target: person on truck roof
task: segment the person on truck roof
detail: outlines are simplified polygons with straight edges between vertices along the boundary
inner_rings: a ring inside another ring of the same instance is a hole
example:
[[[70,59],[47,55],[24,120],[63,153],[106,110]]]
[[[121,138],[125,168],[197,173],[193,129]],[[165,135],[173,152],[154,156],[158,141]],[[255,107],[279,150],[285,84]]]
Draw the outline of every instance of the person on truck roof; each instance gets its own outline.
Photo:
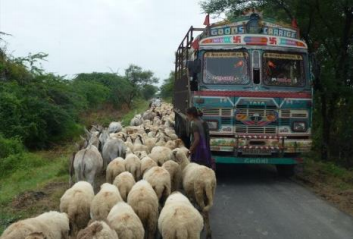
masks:
[[[210,141],[208,124],[200,118],[200,113],[195,107],[187,108],[187,116],[191,123],[191,132],[192,130],[191,139],[191,145],[190,149],[191,157],[191,161],[211,168],[212,164],[210,146]]]

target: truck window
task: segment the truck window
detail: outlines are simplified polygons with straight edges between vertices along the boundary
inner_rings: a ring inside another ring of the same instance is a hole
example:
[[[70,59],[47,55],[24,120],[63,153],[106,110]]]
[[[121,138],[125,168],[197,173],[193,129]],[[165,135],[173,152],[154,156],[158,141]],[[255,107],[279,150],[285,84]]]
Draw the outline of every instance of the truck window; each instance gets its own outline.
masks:
[[[303,61],[303,56],[300,54],[285,53],[271,52],[265,52],[263,55],[263,84],[270,86],[295,87],[301,87],[305,86],[305,77]]]
[[[249,53],[242,51],[209,51],[204,54],[203,75],[203,82],[207,84],[225,84],[229,85],[236,84],[247,84],[250,82],[249,71]]]

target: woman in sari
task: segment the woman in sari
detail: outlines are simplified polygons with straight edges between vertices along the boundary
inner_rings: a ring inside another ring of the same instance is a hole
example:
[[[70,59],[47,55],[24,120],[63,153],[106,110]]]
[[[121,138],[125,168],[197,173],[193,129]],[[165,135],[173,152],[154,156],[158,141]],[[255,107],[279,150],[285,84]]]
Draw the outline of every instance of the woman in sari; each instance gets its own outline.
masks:
[[[198,111],[195,106],[187,109],[187,116],[191,123],[191,145],[190,149],[191,157],[191,161],[212,168],[212,162],[211,157],[209,132],[207,123],[202,120]]]

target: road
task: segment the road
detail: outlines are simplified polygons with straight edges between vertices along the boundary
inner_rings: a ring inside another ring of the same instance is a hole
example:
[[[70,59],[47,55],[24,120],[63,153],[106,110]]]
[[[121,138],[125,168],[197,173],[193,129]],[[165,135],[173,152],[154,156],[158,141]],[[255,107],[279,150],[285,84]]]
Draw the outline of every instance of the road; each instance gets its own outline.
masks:
[[[244,166],[222,165],[217,167],[217,179],[218,183],[215,202],[211,212],[211,225],[213,234],[212,238],[353,238],[353,218],[321,199],[309,190],[289,179],[281,178],[277,176],[275,169],[270,166]]]

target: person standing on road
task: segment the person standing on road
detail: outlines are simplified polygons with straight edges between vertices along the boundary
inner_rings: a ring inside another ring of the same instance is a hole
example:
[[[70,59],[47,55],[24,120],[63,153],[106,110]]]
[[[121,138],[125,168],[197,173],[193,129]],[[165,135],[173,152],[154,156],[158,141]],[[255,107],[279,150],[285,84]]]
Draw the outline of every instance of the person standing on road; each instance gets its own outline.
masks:
[[[209,131],[207,123],[200,118],[200,114],[196,108],[197,107],[192,107],[187,109],[187,116],[191,123],[191,132],[192,130],[191,139],[191,145],[190,149],[191,157],[191,161],[211,168],[212,166],[211,153],[210,148],[210,144]]]

